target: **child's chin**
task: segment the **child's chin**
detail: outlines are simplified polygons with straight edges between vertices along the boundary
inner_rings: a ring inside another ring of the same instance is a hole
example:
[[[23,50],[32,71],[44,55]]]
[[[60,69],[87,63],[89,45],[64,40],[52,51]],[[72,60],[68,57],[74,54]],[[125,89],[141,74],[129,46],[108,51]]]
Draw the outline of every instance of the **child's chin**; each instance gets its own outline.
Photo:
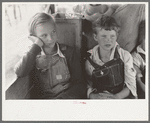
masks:
[[[55,43],[52,43],[45,45],[50,48],[53,48],[55,45]]]

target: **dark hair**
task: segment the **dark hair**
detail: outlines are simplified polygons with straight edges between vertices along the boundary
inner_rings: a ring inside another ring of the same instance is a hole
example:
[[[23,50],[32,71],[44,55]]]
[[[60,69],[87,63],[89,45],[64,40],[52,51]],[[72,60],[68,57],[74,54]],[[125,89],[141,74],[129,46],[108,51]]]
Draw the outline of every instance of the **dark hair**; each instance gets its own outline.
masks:
[[[99,18],[95,21],[92,23],[93,30],[93,34],[94,32],[96,35],[97,31],[96,28],[99,28],[107,30],[115,30],[118,34],[119,28],[119,27],[116,22],[114,18],[111,16],[104,16],[103,14],[103,16]]]
[[[144,39],[145,41],[145,20],[144,20],[140,22],[138,32],[138,43],[141,44]]]
[[[34,15],[30,20],[28,26],[30,35],[37,35],[35,33],[35,29],[37,25],[44,23],[49,21],[54,22],[55,25],[55,21],[53,17],[52,16],[45,13],[38,13]]]

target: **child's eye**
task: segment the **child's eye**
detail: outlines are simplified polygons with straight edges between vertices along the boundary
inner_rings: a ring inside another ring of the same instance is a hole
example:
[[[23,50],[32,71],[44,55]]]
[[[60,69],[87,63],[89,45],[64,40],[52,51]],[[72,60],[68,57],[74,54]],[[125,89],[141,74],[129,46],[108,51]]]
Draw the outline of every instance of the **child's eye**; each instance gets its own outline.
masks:
[[[114,38],[115,36],[116,35],[112,35],[111,38]]]
[[[107,37],[105,36],[107,35],[102,35],[103,38]]]
[[[45,34],[40,37],[45,38],[46,38],[47,35]]]

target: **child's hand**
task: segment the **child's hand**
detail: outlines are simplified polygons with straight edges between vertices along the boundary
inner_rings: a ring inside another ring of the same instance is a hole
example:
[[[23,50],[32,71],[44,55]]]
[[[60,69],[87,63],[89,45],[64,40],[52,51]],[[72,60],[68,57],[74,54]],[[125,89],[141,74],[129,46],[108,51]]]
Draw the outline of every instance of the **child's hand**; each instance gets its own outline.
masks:
[[[36,44],[40,47],[42,47],[43,46],[43,42],[41,41],[42,40],[37,37],[33,36],[29,36],[28,38],[35,44]]]
[[[99,93],[100,99],[116,99],[118,98],[114,95],[110,93]]]
[[[114,95],[110,93],[100,93],[94,94],[96,93],[91,93],[90,95],[90,99],[116,99],[118,98]]]
[[[93,93],[90,93],[89,98],[92,99],[101,99],[98,97],[100,97],[98,93],[97,94]]]

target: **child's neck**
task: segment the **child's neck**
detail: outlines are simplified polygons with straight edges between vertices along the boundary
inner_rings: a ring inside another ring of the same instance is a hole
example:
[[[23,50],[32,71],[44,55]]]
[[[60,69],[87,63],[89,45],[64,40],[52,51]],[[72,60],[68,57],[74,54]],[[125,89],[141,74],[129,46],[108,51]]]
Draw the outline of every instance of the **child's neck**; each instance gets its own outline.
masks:
[[[52,48],[44,46],[46,47],[43,47],[43,49],[46,55],[52,55],[56,53],[57,53],[57,45],[55,44],[56,45]]]
[[[111,50],[106,51],[108,50],[103,50],[103,49],[99,47],[99,48],[98,52],[99,50],[98,54],[99,52],[99,57],[101,60],[101,61],[105,62],[104,63],[109,61],[111,52]]]

